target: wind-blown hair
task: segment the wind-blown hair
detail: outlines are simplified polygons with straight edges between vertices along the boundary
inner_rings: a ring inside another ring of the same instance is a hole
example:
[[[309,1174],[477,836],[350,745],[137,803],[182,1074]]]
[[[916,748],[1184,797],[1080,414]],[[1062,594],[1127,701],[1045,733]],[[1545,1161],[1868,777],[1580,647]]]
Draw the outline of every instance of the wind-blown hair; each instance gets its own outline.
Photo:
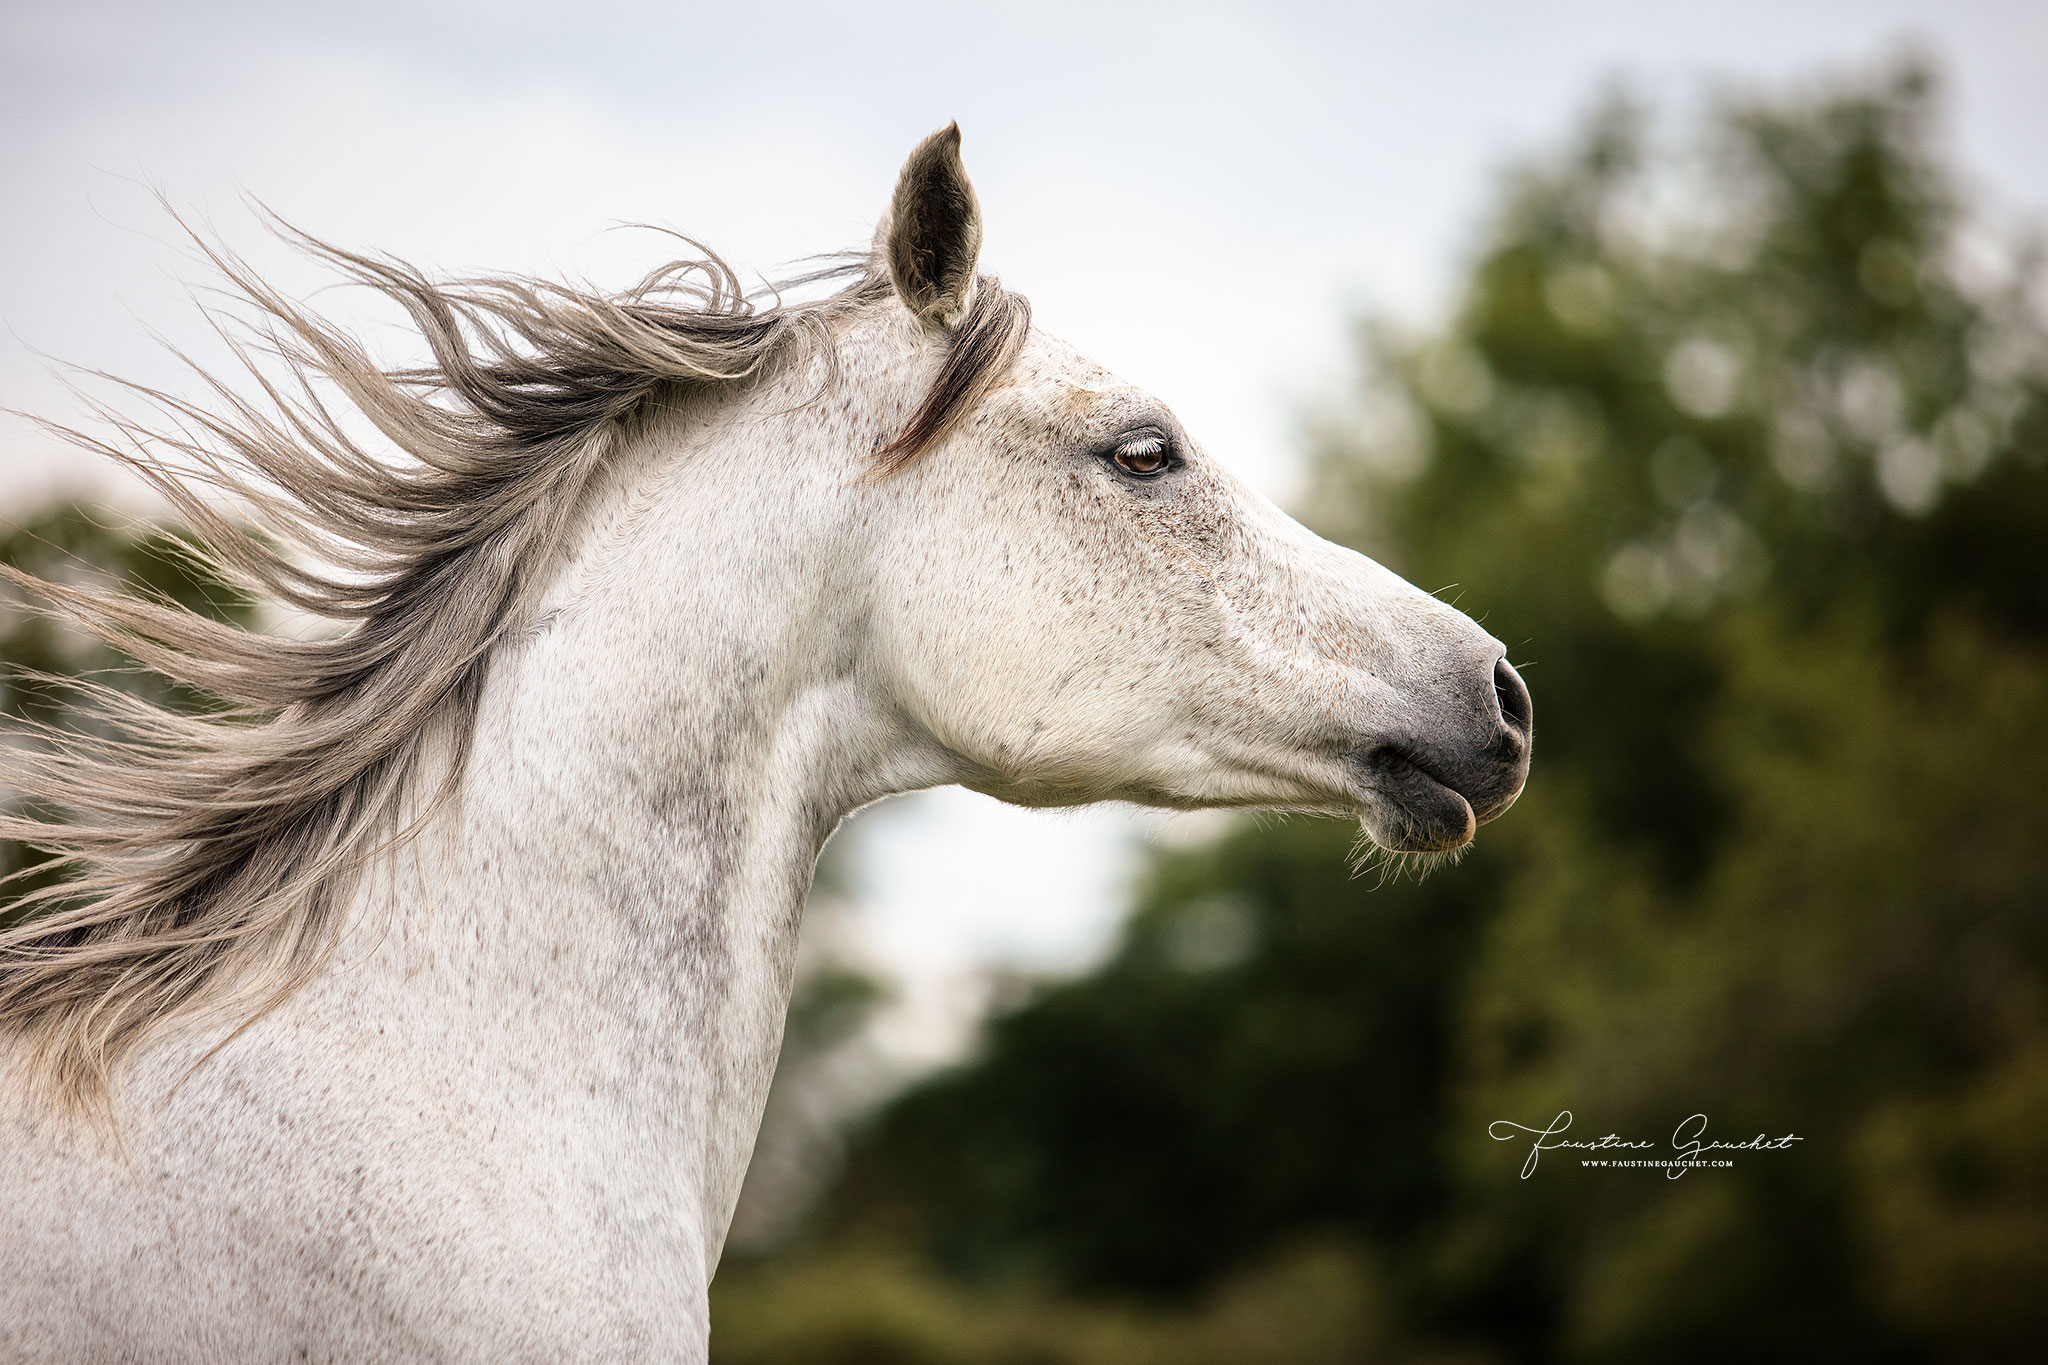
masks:
[[[73,1112],[106,1112],[116,1066],[165,1022],[216,1006],[252,1020],[307,983],[338,940],[349,872],[405,834],[396,818],[435,741],[452,754],[443,796],[460,775],[493,647],[518,625],[618,432],[652,401],[744,382],[800,350],[830,358],[836,321],[892,297],[888,275],[860,255],[791,284],[850,283],[814,302],[752,297],[716,255],[669,264],[617,295],[510,276],[437,281],[396,259],[360,255],[281,228],[311,256],[401,306],[432,355],[420,368],[384,369],[352,338],[272,288],[239,256],[199,243],[253,319],[247,338],[220,328],[263,396],[255,402],[204,372],[211,407],[129,384],[169,421],[156,429],[96,404],[114,435],[59,434],[140,474],[193,530],[188,551],[241,588],[345,628],[324,638],[286,639],[219,623],[165,600],[40,580],[0,565],[7,578],[146,666],[221,701],[204,715],[180,715],[93,683],[78,683],[104,724],[87,733],[28,726],[30,743],[0,744],[0,784],[25,797],[24,814],[0,815],[0,834],[52,852],[60,880],[0,901],[0,1022],[30,1083]],[[1007,365],[1028,327],[1029,306],[985,277],[930,390],[878,467],[897,469],[939,437]],[[254,517],[251,533],[202,494],[225,492]],[[372,451],[352,433],[351,409],[394,448]]]

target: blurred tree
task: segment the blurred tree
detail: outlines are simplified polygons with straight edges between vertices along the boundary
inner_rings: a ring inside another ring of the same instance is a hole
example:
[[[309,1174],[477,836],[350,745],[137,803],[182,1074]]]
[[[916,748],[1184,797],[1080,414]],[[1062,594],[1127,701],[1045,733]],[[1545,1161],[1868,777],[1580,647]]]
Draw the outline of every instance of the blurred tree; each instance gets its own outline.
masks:
[[[1315,1239],[1348,1238],[1374,1270],[1375,1357],[1606,1361],[2035,1359],[2048,1324],[2048,812],[2048,357],[2034,257],[1969,234],[1935,137],[1931,77],[1913,64],[1795,100],[1725,103],[1683,153],[1652,144],[1639,107],[1611,100],[1571,151],[1514,178],[1450,324],[1424,337],[1366,324],[1358,395],[1316,433],[1323,528],[1459,601],[1528,661],[1540,732],[1532,789],[1462,865],[1421,884],[1346,879],[1351,829],[1302,821],[1158,858],[1121,950],[1105,967],[995,1018],[978,1057],[905,1093],[865,1133],[837,1199],[844,1237],[908,1238],[951,1274],[1104,1293],[1195,1294]],[[1543,1123],[1569,1108],[1577,1137],[1613,1132],[1659,1142],[1696,1112],[1723,1138],[1797,1132],[1801,1145],[1675,1179],[1548,1159],[1529,1180],[1488,1122]]]
[[[173,600],[224,621],[248,624],[254,615],[250,600],[179,550],[174,534],[161,528],[121,529],[110,514],[78,505],[62,505],[0,531],[0,562],[53,582],[121,581],[147,594]],[[0,579],[0,716],[69,729],[94,723],[89,708],[77,708],[61,680],[86,677],[183,710],[205,705],[203,696],[136,667],[115,649],[34,609],[14,586]],[[41,864],[42,856],[18,843],[0,839],[0,878]],[[18,731],[0,737],[0,743],[34,742]]]

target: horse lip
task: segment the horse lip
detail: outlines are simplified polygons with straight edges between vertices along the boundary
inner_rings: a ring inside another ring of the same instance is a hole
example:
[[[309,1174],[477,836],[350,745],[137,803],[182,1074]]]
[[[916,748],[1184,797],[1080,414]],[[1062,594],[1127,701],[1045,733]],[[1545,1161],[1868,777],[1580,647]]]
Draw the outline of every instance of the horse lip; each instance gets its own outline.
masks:
[[[1464,794],[1436,773],[1417,755],[1396,745],[1380,744],[1354,754],[1350,763],[1362,775],[1367,792],[1393,807],[1399,813],[1398,828],[1372,831],[1375,840],[1396,851],[1439,851],[1459,848],[1470,842],[1482,818]]]

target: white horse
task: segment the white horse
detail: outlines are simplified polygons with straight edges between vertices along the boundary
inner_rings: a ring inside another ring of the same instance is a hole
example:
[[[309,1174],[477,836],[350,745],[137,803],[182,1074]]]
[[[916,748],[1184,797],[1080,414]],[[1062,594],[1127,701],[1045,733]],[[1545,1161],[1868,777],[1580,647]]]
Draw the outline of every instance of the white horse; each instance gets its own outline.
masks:
[[[347,628],[296,641],[215,626],[162,604],[43,583],[36,590],[159,668],[243,705],[190,720],[101,695],[119,736],[9,747],[8,782],[64,812],[62,823],[17,817],[1,831],[60,852],[75,880],[16,900],[26,918],[0,936],[0,1357],[10,1361],[704,1360],[708,1295],[779,1050],[801,911],[822,843],[847,813],[888,794],[953,782],[1028,806],[1121,800],[1176,807],[1280,807],[1350,814],[1388,850],[1455,850],[1516,798],[1527,772],[1531,704],[1497,639],[1366,558],[1313,537],[1213,461],[1163,406],[1032,327],[1023,301],[977,270],[980,214],[949,127],[911,155],[875,245],[822,301],[751,303],[717,260],[678,265],[617,296],[508,278],[435,283],[395,262],[305,245],[405,306],[434,353],[429,367],[383,372],[352,342],[220,256],[306,390],[275,386],[268,409],[219,393],[227,418],[179,404],[171,435],[115,452],[156,482],[242,581]],[[190,490],[204,481],[236,491],[270,534],[251,541]],[[394,449],[365,449],[365,417]]]

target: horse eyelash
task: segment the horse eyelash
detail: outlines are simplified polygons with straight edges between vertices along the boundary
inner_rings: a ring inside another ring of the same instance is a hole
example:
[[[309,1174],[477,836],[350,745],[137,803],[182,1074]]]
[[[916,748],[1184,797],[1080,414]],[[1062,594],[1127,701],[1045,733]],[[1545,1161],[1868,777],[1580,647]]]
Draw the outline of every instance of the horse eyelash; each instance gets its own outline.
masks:
[[[1174,441],[1165,433],[1152,428],[1129,433],[1113,442],[1100,453],[1112,461],[1119,455],[1156,452],[1166,456],[1167,464],[1161,472],[1181,467],[1184,461]]]

